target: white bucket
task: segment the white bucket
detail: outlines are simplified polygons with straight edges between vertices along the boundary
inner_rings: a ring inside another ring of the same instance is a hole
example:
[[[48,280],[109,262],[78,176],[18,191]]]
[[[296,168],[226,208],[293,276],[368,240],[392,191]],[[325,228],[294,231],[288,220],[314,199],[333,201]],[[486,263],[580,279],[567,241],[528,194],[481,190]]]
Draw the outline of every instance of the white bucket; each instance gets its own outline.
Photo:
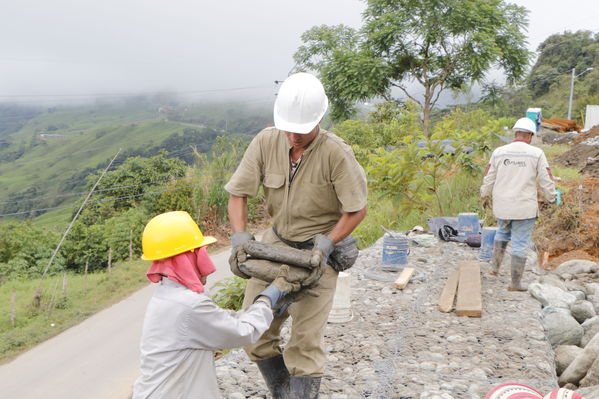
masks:
[[[350,282],[351,284],[350,274],[345,272],[339,272],[336,287],[332,308],[329,314],[328,323],[343,323],[351,321],[353,318],[353,313],[351,309],[350,290]]]

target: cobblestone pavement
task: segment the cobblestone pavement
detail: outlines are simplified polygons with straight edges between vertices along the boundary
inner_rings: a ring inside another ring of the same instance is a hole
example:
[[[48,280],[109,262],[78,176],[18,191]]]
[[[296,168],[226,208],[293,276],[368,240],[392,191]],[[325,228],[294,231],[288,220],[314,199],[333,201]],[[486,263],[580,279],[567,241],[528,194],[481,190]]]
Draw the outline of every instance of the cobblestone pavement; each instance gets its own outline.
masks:
[[[371,277],[394,280],[399,273],[379,271],[382,249],[382,240],[361,253],[356,265],[348,271],[351,277],[351,308],[354,314],[352,321],[341,324],[328,324],[325,337],[329,360],[320,391],[322,399],[391,398],[482,399],[492,386],[505,382],[516,382],[528,385],[542,392],[548,392],[557,386],[552,350],[540,322],[540,304],[527,293],[508,292],[509,268],[504,265],[499,277],[489,276],[489,263],[481,263],[483,310],[482,318],[460,317],[453,313],[443,313],[437,310],[437,303],[448,276],[461,260],[475,260],[480,251],[462,244],[441,242],[430,248],[412,247],[408,266],[417,270],[405,290],[397,290],[392,283],[376,280]],[[217,373],[223,397],[233,399],[269,397],[257,368],[241,350],[235,350],[217,361]],[[538,268],[528,265],[524,280],[529,282],[537,278]]]

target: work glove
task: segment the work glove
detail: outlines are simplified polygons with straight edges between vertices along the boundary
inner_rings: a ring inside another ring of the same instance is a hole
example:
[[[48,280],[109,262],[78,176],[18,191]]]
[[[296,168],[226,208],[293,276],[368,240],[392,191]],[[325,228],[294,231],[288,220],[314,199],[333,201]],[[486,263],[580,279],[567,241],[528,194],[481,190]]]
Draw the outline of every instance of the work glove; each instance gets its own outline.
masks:
[[[247,255],[242,245],[247,242],[255,239],[253,235],[247,232],[235,232],[231,237],[231,254],[229,260],[230,268],[232,273],[237,276],[245,279],[249,279],[250,277],[243,273],[239,268],[239,264],[244,262],[247,258]]]
[[[332,240],[328,237],[321,234],[317,234],[314,239],[314,246],[312,250],[312,254],[310,263],[314,267],[318,266],[323,267],[327,265],[329,257],[333,251],[335,247],[335,245]]]
[[[563,191],[559,189],[555,189],[556,193],[555,203],[558,207],[559,206],[562,204],[563,199]]]
[[[230,242],[231,240],[231,248],[235,248],[239,246],[243,246],[246,242],[250,241],[255,240],[254,236],[250,233],[246,232],[235,232],[231,237]]]
[[[298,291],[293,292],[287,295],[280,300],[277,304],[273,310],[273,314],[275,318],[279,317],[285,314],[289,306],[294,303],[299,301],[308,296],[319,297],[320,293],[317,292],[308,288],[303,288]]]

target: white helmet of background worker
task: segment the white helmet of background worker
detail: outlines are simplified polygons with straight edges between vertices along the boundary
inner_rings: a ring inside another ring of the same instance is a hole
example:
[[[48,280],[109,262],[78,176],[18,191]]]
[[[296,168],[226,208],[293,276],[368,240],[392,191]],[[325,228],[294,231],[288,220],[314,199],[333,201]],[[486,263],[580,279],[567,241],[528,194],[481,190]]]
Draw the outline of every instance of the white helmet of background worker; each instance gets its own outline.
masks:
[[[274,122],[277,129],[287,132],[301,134],[308,134],[316,127],[326,112],[328,107],[328,99],[325,93],[324,88],[319,79],[312,75],[307,73],[297,73],[288,77],[282,84],[279,90],[274,106]]]
[[[535,134],[536,130],[536,125],[534,121],[527,117],[526,117],[518,119],[511,130],[515,133],[518,132],[522,132],[526,133]]]

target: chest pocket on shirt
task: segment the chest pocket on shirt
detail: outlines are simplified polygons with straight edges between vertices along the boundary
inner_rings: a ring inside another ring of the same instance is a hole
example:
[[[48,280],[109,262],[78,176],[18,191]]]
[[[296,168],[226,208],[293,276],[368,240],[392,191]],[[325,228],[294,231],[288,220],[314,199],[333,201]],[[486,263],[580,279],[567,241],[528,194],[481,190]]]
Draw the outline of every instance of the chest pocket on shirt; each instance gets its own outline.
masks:
[[[263,183],[265,190],[265,194],[267,201],[268,207],[271,208],[273,205],[278,207],[283,202],[285,193],[285,176],[280,174],[266,173],[264,178]],[[270,211],[272,210],[269,209],[269,214],[274,215]]]

